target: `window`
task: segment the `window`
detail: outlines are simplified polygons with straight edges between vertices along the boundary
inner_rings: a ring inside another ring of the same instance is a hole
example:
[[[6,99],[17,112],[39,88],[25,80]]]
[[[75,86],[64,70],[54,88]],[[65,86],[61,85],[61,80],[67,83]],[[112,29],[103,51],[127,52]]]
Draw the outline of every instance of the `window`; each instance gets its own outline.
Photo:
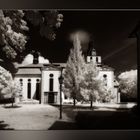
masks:
[[[36,97],[37,98],[35,99],[40,101],[40,80],[38,79],[36,79],[36,95],[35,93]]]
[[[49,83],[49,90],[52,91],[53,91],[53,80],[54,82],[53,76],[55,75],[51,74],[48,76],[50,76]]]
[[[65,94],[64,99],[68,99],[66,95]]]
[[[104,81],[105,86],[107,86],[107,75],[105,74],[102,76],[104,77],[103,81]]]
[[[92,60],[92,56],[91,55],[90,60]]]
[[[105,78],[107,78],[107,75],[105,74],[102,76]]]
[[[41,81],[38,79],[36,79],[36,82],[39,83]]]
[[[23,86],[23,79],[19,79],[21,86]]]
[[[55,75],[51,74],[48,76],[52,77]]]
[[[28,79],[27,88],[28,98],[31,99],[31,79]]]
[[[98,57],[96,57],[96,61],[98,64]]]

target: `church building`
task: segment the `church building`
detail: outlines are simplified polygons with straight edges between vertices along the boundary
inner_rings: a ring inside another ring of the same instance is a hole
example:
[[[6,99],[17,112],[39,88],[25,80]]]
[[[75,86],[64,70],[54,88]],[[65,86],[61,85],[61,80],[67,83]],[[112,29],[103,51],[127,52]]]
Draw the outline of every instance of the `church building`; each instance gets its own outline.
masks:
[[[59,80],[58,80],[61,74],[62,70],[62,68],[65,68],[66,64],[67,63],[59,63],[41,64],[38,62],[38,58],[39,56],[36,52],[34,55],[33,63],[26,66],[21,66],[19,67],[17,72],[15,75],[15,80],[20,81],[20,83],[22,87],[22,92],[21,101],[34,100],[38,101],[38,103],[45,104],[50,104],[55,103],[59,104],[60,102],[60,88]],[[87,63],[90,63],[91,61],[95,61],[100,69],[99,74],[99,78],[100,78],[106,82],[106,85],[108,89],[111,89],[115,97],[112,101],[112,102],[119,103],[120,101],[120,95],[118,92],[118,83],[115,79],[114,75],[114,71],[112,68],[104,66],[102,66],[101,60],[101,56],[97,56],[95,49],[92,49],[86,58],[87,58]],[[62,103],[65,100],[64,95],[62,92]]]

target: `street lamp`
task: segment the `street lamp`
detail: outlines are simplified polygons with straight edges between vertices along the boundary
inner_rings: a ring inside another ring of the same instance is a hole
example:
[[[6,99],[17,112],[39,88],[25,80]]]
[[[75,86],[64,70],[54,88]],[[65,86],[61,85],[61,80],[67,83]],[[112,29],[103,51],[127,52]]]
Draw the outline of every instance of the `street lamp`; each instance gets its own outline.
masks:
[[[63,78],[62,74],[63,68],[61,68],[61,74],[59,78],[60,90],[60,119],[62,119],[62,86],[64,78]]]

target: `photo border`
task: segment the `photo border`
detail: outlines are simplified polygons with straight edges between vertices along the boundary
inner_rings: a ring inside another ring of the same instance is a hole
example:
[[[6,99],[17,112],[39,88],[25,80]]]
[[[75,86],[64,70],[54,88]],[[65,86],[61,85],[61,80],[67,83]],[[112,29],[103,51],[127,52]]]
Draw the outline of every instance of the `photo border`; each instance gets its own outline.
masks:
[[[57,130],[37,131],[12,131],[6,130],[4,131],[0,130],[0,139],[2,140],[6,139],[7,140],[16,140],[20,139],[23,140],[27,139],[32,140],[41,139],[46,140],[83,140],[88,139],[86,140],[92,139],[96,140],[103,139],[120,140],[129,139],[127,140],[135,139],[139,139],[140,135],[140,131],[138,130],[81,130]],[[55,1],[57,0],[2,0],[4,1],[0,1],[0,9],[61,9],[66,10],[64,9],[71,10],[77,10],[75,9],[84,10],[116,10],[120,10],[131,11],[140,10],[140,6],[138,1],[135,2],[134,0],[132,4],[130,0],[118,0],[117,2],[112,0],[101,1],[97,0],[91,0],[87,1],[77,0],[73,1],[63,0]]]

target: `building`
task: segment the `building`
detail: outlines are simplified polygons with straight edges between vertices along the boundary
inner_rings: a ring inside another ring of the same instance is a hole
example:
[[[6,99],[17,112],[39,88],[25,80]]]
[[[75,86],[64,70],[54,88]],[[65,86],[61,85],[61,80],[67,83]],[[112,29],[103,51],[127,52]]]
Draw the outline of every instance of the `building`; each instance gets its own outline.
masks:
[[[60,97],[59,80],[58,80],[61,74],[61,69],[62,67],[65,68],[65,63],[42,64],[39,64],[38,61],[38,54],[34,54],[33,64],[28,65],[26,66],[22,66],[20,67],[15,75],[15,80],[20,81],[20,82],[22,86],[22,100],[38,100],[38,102],[43,104],[60,103]],[[120,102],[120,96],[118,92],[118,84],[114,76],[114,70],[111,68],[104,66],[102,66],[101,60],[101,56],[97,56],[95,49],[91,49],[93,50],[89,52],[91,53],[87,55],[87,63],[90,63],[91,61],[95,61],[100,69],[99,74],[99,78],[100,78],[105,81],[107,88],[113,90],[112,92],[114,93],[115,97],[112,101],[117,103]],[[64,100],[64,94],[62,94],[62,103]]]
[[[93,61],[98,65],[96,66],[100,69],[99,70],[98,78],[104,81],[106,88],[112,92],[114,97],[111,102],[119,103],[120,101],[120,93],[118,92],[119,84],[115,78],[114,71],[114,69],[105,65],[102,65],[102,63],[101,56],[98,56],[95,49],[93,48],[87,56],[87,63],[91,63],[89,62]]]

